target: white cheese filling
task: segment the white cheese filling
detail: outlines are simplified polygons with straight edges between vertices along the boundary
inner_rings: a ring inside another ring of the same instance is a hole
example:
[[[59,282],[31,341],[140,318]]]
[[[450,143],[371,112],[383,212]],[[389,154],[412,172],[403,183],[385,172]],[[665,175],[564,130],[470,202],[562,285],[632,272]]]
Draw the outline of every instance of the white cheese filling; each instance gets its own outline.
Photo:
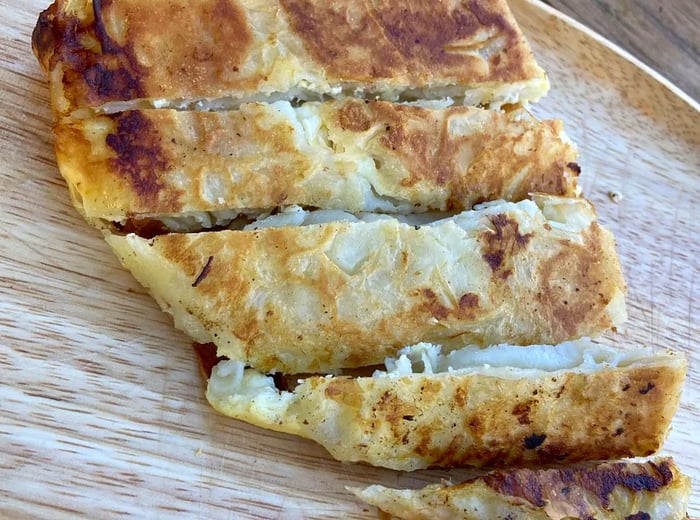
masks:
[[[438,377],[447,375],[458,376],[480,375],[508,379],[515,379],[555,375],[562,372],[588,373],[664,359],[674,355],[668,352],[655,354],[649,347],[623,350],[596,343],[586,338],[555,345],[516,346],[504,344],[483,348],[471,346],[443,354],[441,346],[428,343],[422,343],[402,349],[397,357],[385,359],[386,369],[374,371],[373,378],[392,378],[426,376]],[[280,405],[292,398],[294,392],[280,391],[276,388],[272,377],[253,369],[246,369],[243,363],[233,360],[224,360],[214,367],[209,380],[208,393],[216,399],[224,399],[234,396],[238,398],[268,398],[281,399]],[[304,385],[304,378],[297,382]]]
[[[588,337],[574,341],[565,342],[555,346],[549,345],[535,345],[524,347],[502,344],[484,348],[470,346],[444,354],[440,346],[427,343],[422,343],[402,349],[397,358],[387,358],[385,362],[386,370],[374,372],[373,377],[397,377],[414,374],[463,374],[478,373],[486,375],[506,375],[508,371],[548,372],[565,371],[593,371],[608,367],[625,366],[651,355],[651,349],[619,350],[592,342]]]

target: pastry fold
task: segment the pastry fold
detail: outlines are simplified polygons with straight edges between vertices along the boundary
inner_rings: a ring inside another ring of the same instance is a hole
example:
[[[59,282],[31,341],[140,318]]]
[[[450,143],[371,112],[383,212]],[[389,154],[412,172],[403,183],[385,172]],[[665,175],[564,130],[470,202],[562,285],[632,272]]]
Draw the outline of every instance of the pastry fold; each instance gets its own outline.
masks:
[[[398,213],[418,213],[431,210],[460,212],[486,200],[522,200],[534,191],[564,196],[578,196],[576,151],[565,136],[561,121],[537,121],[525,111],[502,112],[462,106],[412,105],[350,99],[342,101],[308,102],[296,108],[286,101],[271,103],[246,103],[236,110],[216,112],[161,110],[136,110],[61,123],[55,128],[58,165],[69,186],[76,206],[86,218],[122,222],[128,219],[157,219],[172,226],[212,227],[238,215],[293,204],[317,208]]]
[[[352,95],[397,100],[456,97],[471,105],[488,104],[492,107],[537,100],[550,88],[544,72],[539,66],[504,0],[441,1],[420,0],[367,2],[358,0],[56,0],[40,17],[33,33],[33,49],[50,78],[51,100],[57,116],[83,117],[98,112],[112,112],[131,108],[156,107],[217,109],[235,106],[243,100],[314,99]]]
[[[521,469],[494,472],[456,485],[431,485],[419,490],[393,489],[378,485],[350,489],[360,499],[379,508],[397,518],[408,520],[483,520],[583,520],[595,518],[614,520],[680,520],[685,518],[691,487],[690,479],[682,474],[671,458],[660,458],[644,462],[609,462],[586,467],[535,470]]]
[[[684,357],[668,352],[655,353],[648,349],[616,350],[584,339],[552,346],[515,346],[467,347],[444,355],[439,346],[423,343],[402,350],[397,358],[387,358],[385,371],[376,371],[372,377],[332,376],[302,376],[286,390],[272,377],[232,360],[220,360],[211,373],[206,394],[212,406],[225,415],[266,428],[310,438],[325,447],[339,461],[360,462],[406,471],[431,467],[476,466],[502,467],[585,461],[651,455],[661,448],[679,401],[687,366]]]
[[[176,326],[200,343],[216,343],[220,354],[267,372],[322,372],[344,367],[357,367],[380,363],[405,345],[427,340],[451,348],[472,344],[487,345],[502,342],[517,344],[555,343],[619,327],[626,319],[624,300],[625,286],[611,234],[597,223],[594,208],[583,199],[540,196],[516,203],[492,202],[456,216],[427,223],[414,216],[396,217],[374,214],[353,215],[336,211],[306,211],[297,207],[246,225],[244,229],[182,234],[172,233],[148,239],[134,235],[107,234],[107,240],[121,261],[174,318]]]

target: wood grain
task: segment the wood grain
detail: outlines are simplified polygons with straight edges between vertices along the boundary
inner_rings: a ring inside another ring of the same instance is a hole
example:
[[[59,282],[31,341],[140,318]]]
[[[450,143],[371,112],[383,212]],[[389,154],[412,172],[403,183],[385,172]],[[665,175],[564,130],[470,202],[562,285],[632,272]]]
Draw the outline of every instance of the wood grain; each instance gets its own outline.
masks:
[[[3,376],[0,391],[0,518],[112,518],[124,515],[151,518],[259,518],[376,518],[376,511],[357,502],[344,487],[372,483],[414,487],[449,477],[457,481],[471,474],[466,470],[401,473],[332,461],[320,447],[306,441],[266,431],[218,416],[205,402],[194,358],[188,343],[111,254],[97,232],[88,229],[71,206],[54,161],[47,86],[29,48],[30,31],[46,0],[0,1],[6,19],[0,32],[0,188],[0,367]],[[697,317],[700,251],[700,116],[696,108],[600,42],[525,0],[512,0],[513,8],[555,88],[535,109],[536,115],[563,117],[571,137],[580,145],[584,188],[616,235],[629,287],[630,322],[626,334],[611,338],[616,343],[642,343],[685,351],[691,367],[681,407],[665,449],[696,482],[700,479],[700,439],[697,434],[700,397],[700,359],[694,341],[700,334]],[[700,516],[700,497],[694,494],[690,514]],[[611,190],[623,195],[616,204],[608,197]]]
[[[700,100],[700,30],[697,26],[700,22],[700,3],[696,0],[543,0],[548,4],[577,20],[623,48],[670,80],[696,100]]]

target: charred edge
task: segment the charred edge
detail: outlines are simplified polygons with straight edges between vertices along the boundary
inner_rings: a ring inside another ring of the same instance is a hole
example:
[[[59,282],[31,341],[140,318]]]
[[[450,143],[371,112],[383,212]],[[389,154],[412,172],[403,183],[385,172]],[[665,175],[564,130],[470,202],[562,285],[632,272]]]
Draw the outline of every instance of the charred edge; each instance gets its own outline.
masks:
[[[42,13],[34,30],[33,37],[33,48],[43,67],[48,71],[54,69],[59,63],[63,63],[63,81],[67,84],[84,81],[90,91],[76,95],[87,96],[88,105],[120,99],[138,99],[146,96],[140,78],[145,77],[145,70],[138,62],[131,46],[120,47],[109,35],[103,19],[103,13],[112,0],[95,0],[93,4],[94,20],[88,23],[54,5]],[[99,50],[85,47],[84,42],[86,36],[97,39],[99,43]],[[66,92],[69,97],[77,94]]]
[[[576,162],[569,162],[567,165],[568,168],[574,172],[577,176],[581,174],[581,169],[580,165]]]
[[[572,500],[571,505],[577,509],[582,518],[589,518],[591,514],[589,502],[585,501],[577,501],[572,497],[590,495],[596,497],[603,508],[607,509],[610,504],[610,495],[616,487],[621,486],[635,492],[656,492],[672,483],[674,478],[669,460],[665,460],[658,465],[652,462],[646,463],[618,463],[606,464],[593,468],[567,468],[544,470],[521,469],[508,472],[494,472],[482,477],[484,483],[501,494],[521,498],[538,507],[544,506],[548,501],[556,499],[557,491]],[[645,512],[641,511],[627,518],[637,520],[648,518]]]
[[[543,444],[546,439],[546,434],[538,434],[534,433],[524,439],[524,447],[527,449],[534,449],[538,447]]]
[[[54,25],[56,17],[57,8],[57,4],[53,3],[46,9],[42,11],[34,28],[32,34],[32,48],[34,53],[44,70],[48,71],[50,67],[51,56],[56,48],[56,39],[54,31]]]
[[[110,6],[113,0],[93,0],[93,8],[95,24],[95,32],[101,44],[103,53],[111,53],[113,54],[119,52],[121,49],[109,35],[105,27],[103,16],[104,10]]]
[[[196,287],[207,277],[211,269],[212,263],[214,258],[213,256],[209,256],[207,261],[202,270],[195,280],[191,286]]]
[[[655,388],[655,387],[654,383],[650,382],[647,383],[646,387],[640,389],[639,392],[640,394],[645,395]]]
[[[651,520],[651,516],[646,512],[640,511],[636,513],[625,517],[625,520]]]

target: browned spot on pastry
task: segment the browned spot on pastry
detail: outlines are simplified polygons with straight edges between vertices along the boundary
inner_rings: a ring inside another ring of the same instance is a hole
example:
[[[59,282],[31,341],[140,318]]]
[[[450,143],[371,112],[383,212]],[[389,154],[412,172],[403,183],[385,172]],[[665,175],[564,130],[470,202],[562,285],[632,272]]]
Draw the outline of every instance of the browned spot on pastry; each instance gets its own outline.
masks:
[[[420,388],[421,394],[421,400],[425,402],[429,402],[441,393],[442,387],[441,382],[428,378],[423,381]]]
[[[459,307],[460,311],[465,311],[473,309],[478,308],[479,304],[479,297],[477,294],[469,292],[464,294],[460,298],[459,303]]]
[[[542,311],[550,315],[554,335],[551,341],[556,342],[579,335],[578,328],[581,323],[594,323],[598,326],[609,326],[610,318],[604,311],[618,289],[624,289],[624,282],[618,268],[613,268],[617,262],[616,258],[604,257],[603,232],[597,222],[593,222],[588,230],[582,232],[583,240],[582,244],[571,241],[562,241],[561,251],[541,264],[540,268],[542,284],[540,291],[537,295]]]
[[[646,386],[640,389],[639,392],[640,394],[645,395],[655,388],[655,387],[654,383],[650,382],[648,382]]]
[[[44,69],[49,70],[52,65],[52,58],[57,47],[57,37],[60,33],[57,34],[54,29],[56,23],[55,20],[57,13],[57,5],[54,1],[48,8],[41,12],[36,25],[33,30],[32,35],[32,46],[34,53]]]
[[[625,517],[625,520],[651,520],[651,516],[646,512],[640,511],[636,513]]]
[[[494,472],[483,477],[484,483],[488,486],[502,494],[522,498],[534,505],[541,508],[545,505],[544,494],[541,479],[533,478],[525,478],[524,472],[531,477],[531,470],[516,470],[509,472]]]
[[[394,391],[386,391],[381,396],[372,409],[375,416],[381,417],[388,424],[394,435],[397,439],[405,436],[406,430],[406,422],[412,422],[420,411],[418,407],[401,399]]]
[[[106,136],[106,144],[115,152],[116,157],[111,160],[114,170],[120,172],[131,184],[137,196],[148,201],[156,201],[163,186],[161,175],[169,170],[171,166],[170,158],[165,155],[160,144],[159,132],[153,123],[141,111],[131,111],[110,116],[115,120],[116,132]]]
[[[469,429],[473,432],[478,435],[482,434],[484,431],[482,420],[477,416],[471,416],[466,422]]]
[[[596,494],[604,506],[609,505],[609,496],[618,485],[636,492],[644,491],[655,492],[668,485],[673,481],[673,474],[669,466],[669,462],[665,460],[658,464],[650,462],[642,466],[643,471],[637,472],[631,471],[622,464],[613,464],[606,468],[593,471],[583,476],[588,477],[583,480],[582,485]]]
[[[467,400],[467,392],[463,386],[458,386],[455,391],[454,396],[454,402],[456,406],[460,408],[464,408],[466,404]]]
[[[570,456],[569,449],[565,443],[553,442],[548,442],[538,450],[538,456],[541,460],[562,462]]]
[[[586,495],[593,495],[604,509],[610,505],[610,495],[616,487],[623,487],[635,492],[656,492],[672,483],[674,476],[667,459],[657,465],[653,462],[639,464],[611,463],[590,469],[578,468],[574,469],[570,468],[543,470],[518,469],[507,472],[494,472],[483,477],[484,483],[499,493],[523,499],[538,507],[543,507],[548,500],[555,506],[562,498],[557,495],[564,495],[567,503],[576,508],[583,518],[590,516],[591,509],[587,502]]]
[[[366,102],[351,100],[342,105],[337,114],[337,123],[340,128],[347,131],[358,132],[364,132],[370,129],[372,125],[372,120],[366,110]]]
[[[280,2],[288,17],[291,28],[303,40],[307,50],[332,78],[349,77],[358,80],[370,80],[374,78],[389,77],[403,72],[404,68],[398,53],[383,37],[381,30],[365,5],[352,2],[345,3],[315,2],[308,0],[281,0]]]
[[[457,465],[461,454],[463,453],[465,444],[467,444],[465,436],[462,434],[457,434],[452,439],[447,447],[439,455],[433,465],[440,467],[451,467]]]
[[[196,3],[193,7],[186,2],[160,2],[144,4],[93,0],[93,9],[87,10],[82,20],[60,7],[46,10],[39,19],[33,35],[33,45],[41,63],[50,70],[60,63],[63,68],[63,84],[69,86],[63,93],[74,106],[98,106],[106,102],[156,96],[163,92],[184,89],[193,94],[209,86],[228,82],[248,53],[252,38],[245,14],[237,3],[227,0]]]
[[[341,404],[355,408],[359,408],[362,404],[362,390],[356,379],[345,377],[338,377],[331,380],[325,390],[325,396]]]
[[[309,53],[325,70],[328,78],[351,78],[355,81],[406,76],[413,77],[418,84],[426,84],[431,76],[443,74],[456,77],[460,80],[481,81],[487,78],[495,80],[513,79],[527,74],[526,63],[531,58],[523,45],[514,23],[503,16],[505,5],[501,2],[431,2],[416,0],[399,3],[383,0],[369,4],[357,2],[313,2],[309,0],[281,0],[292,30],[302,39]],[[477,55],[480,49],[494,43],[509,50],[498,59],[489,61]],[[483,34],[493,35],[484,39]]]
[[[450,130],[451,122],[470,117],[477,109],[456,106],[441,110],[432,110],[422,107],[376,101],[366,102],[353,100],[344,102],[337,111],[333,124],[346,131],[365,132],[374,129],[368,141],[368,149],[381,148],[376,153],[381,160],[378,166],[381,171],[402,174],[396,180],[401,189],[418,190],[423,186],[438,186],[445,191],[445,209],[452,211],[467,209],[481,201],[501,198],[507,188],[509,200],[521,200],[533,191],[573,196],[576,184],[566,169],[567,160],[575,158],[575,151],[558,138],[562,126],[560,121],[545,121],[533,126],[530,122],[517,122],[491,115],[479,131],[455,132]],[[512,184],[513,172],[528,172],[517,184]]]
[[[422,291],[423,295],[427,301],[426,307],[429,311],[431,315],[437,319],[445,319],[449,314],[449,309],[439,302],[436,295],[432,289],[427,288]]]
[[[567,165],[568,168],[574,172],[577,176],[581,174],[581,169],[580,165],[576,162],[569,162]]]
[[[451,315],[458,319],[474,319],[476,312],[479,308],[479,296],[474,293],[466,293],[461,296],[455,307],[448,307],[441,303],[433,290],[429,288],[425,288],[420,292],[425,301],[421,306],[430,313],[430,315],[439,320],[443,320],[447,318]]]
[[[428,9],[428,4],[421,5],[417,2],[406,2],[403,9],[399,9],[387,2],[379,2],[378,17],[386,36],[404,57],[420,57],[422,61],[438,60],[445,61],[456,56],[451,56],[448,47],[451,43],[469,38],[483,26],[495,25],[500,31],[508,28],[501,16],[493,16],[476,2],[470,2],[464,11],[454,10],[447,17],[443,6],[442,10],[433,4],[433,9]]]
[[[432,445],[432,441],[434,433],[433,429],[428,425],[423,424],[416,428],[414,433],[417,440],[413,451],[420,456],[426,457],[430,459],[435,455]]]
[[[102,17],[104,9],[108,7],[109,2],[95,0],[94,5],[94,17],[88,17],[84,20],[53,6],[42,13],[33,33],[33,44],[35,52],[43,66],[48,69],[53,69],[60,62],[64,69],[63,85],[86,85],[85,93],[68,89],[64,90],[66,97],[83,96],[89,103],[96,104],[111,100],[143,97],[145,93],[140,78],[144,77],[145,71],[138,63],[131,46],[121,47],[114,42],[107,32]],[[86,41],[97,39],[99,46],[87,46]]]
[[[537,402],[534,400],[528,400],[526,401],[522,401],[515,405],[511,413],[517,417],[519,423],[525,425],[531,423],[529,416],[530,411],[532,405]]]
[[[239,4],[230,0],[216,0],[211,2],[201,2],[191,6],[188,2],[173,2],[149,4],[132,3],[127,6],[113,6],[105,16],[128,19],[128,41],[139,44],[139,57],[150,64],[159,64],[146,71],[150,93],[166,88],[195,93],[207,93],[211,85],[219,85],[234,81],[238,70],[245,60],[252,42],[252,35],[246,15]],[[153,27],[162,27],[158,38],[153,38]],[[122,49],[127,55],[133,52],[126,46]],[[155,77],[156,71],[162,76]]]
[[[488,230],[482,233],[481,237],[484,252],[482,256],[493,272],[494,276],[501,279],[507,279],[512,273],[512,257],[526,248],[534,233],[528,233],[524,235],[519,232],[519,223],[503,213],[489,216],[491,222],[496,230]]]

